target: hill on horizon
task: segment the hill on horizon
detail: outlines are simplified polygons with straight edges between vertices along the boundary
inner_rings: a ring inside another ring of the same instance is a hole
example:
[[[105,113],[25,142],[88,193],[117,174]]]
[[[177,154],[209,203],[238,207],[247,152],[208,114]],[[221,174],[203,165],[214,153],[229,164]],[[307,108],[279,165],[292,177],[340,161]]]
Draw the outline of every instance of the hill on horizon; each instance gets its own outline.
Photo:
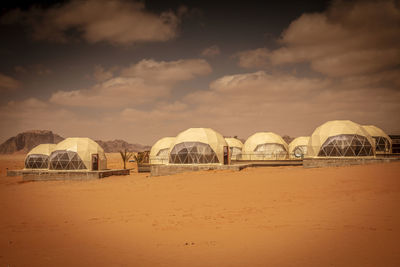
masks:
[[[66,138],[54,133],[50,130],[32,130],[24,132],[20,133],[15,136],[11,137],[1,144],[0,145],[0,154],[27,153],[33,148],[38,145],[47,143],[52,144],[56,144],[60,142]],[[132,152],[136,152],[148,150],[152,147],[150,146],[138,144],[131,144],[123,140],[104,141],[100,140],[95,140],[104,150],[107,153],[113,153],[118,152],[125,149]]]

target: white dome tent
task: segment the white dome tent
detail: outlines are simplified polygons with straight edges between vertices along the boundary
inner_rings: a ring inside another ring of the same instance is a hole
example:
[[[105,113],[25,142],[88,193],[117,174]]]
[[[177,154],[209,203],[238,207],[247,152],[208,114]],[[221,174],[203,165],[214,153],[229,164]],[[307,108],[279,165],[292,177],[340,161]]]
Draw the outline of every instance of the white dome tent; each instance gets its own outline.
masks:
[[[55,150],[56,144],[41,144],[31,149],[33,150],[29,151],[25,158],[25,169],[48,169],[49,162],[49,158],[50,154]]]
[[[89,171],[98,170],[103,170],[107,169],[107,160],[104,151],[96,142],[91,139],[87,138],[68,138],[63,141],[57,144],[54,151],[51,154],[49,160],[49,170],[85,170]]]
[[[360,125],[349,120],[336,120],[334,121],[329,121],[323,124],[316,129],[311,136],[309,142],[307,149],[307,157],[359,157],[374,156],[375,152],[374,141],[370,134]]]
[[[304,157],[307,153],[307,148],[310,137],[306,136],[302,136],[294,139],[289,145],[289,155],[291,159],[300,159]]]
[[[228,145],[222,135],[210,128],[190,128],[177,135],[176,139],[171,146],[169,153],[169,164],[229,164],[230,161],[229,156]]]
[[[236,160],[240,159],[242,153],[243,143],[239,140],[236,138],[225,138],[230,150],[230,156],[231,160]]]
[[[152,147],[150,151],[149,160],[150,160],[150,164],[167,164],[169,159],[169,151],[171,146],[175,140],[175,137],[164,137],[157,141]]]
[[[270,132],[258,132],[249,137],[244,144],[242,152],[242,160],[284,160],[288,158],[288,146],[286,142],[278,135],[274,133]]]

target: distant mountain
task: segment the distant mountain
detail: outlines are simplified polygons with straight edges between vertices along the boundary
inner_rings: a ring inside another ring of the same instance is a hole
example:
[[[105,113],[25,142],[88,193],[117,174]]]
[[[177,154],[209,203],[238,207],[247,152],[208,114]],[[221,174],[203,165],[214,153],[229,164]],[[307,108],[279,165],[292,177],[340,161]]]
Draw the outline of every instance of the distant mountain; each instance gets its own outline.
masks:
[[[18,152],[22,153],[26,153],[28,152],[37,145],[46,143],[55,144],[65,139],[58,134],[54,134],[52,131],[46,130],[32,130],[26,132],[20,133],[15,136],[10,138],[2,144],[0,146],[0,154],[10,154]]]
[[[152,149],[151,148],[151,146],[149,146],[138,144],[131,144],[123,140],[104,141],[100,140],[96,140],[97,143],[103,148],[106,153],[112,153],[122,151],[127,148],[127,151],[134,152],[144,151]]]
[[[10,138],[2,144],[0,146],[0,154],[25,153],[29,152],[33,148],[38,145],[47,143],[54,144],[61,142],[64,138],[57,134],[56,134],[49,130],[33,130],[20,133],[15,136]],[[131,144],[123,140],[105,141],[99,140],[95,140],[104,150],[107,153],[119,152],[120,151],[126,149],[131,152],[136,152],[149,150],[152,147],[138,144]]]

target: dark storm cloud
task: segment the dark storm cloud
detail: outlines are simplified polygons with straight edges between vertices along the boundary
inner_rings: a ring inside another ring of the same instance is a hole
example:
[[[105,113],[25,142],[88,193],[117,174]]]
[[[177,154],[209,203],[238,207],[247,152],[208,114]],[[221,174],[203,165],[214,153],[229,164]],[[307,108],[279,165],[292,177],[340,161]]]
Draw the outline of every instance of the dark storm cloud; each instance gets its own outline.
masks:
[[[140,42],[149,42],[166,41],[176,37],[178,32],[178,28],[180,21],[179,17],[172,11],[166,11],[159,14],[148,12],[142,2],[120,0],[100,1],[92,0],[84,1],[74,0],[45,9],[34,7],[27,11],[22,11],[18,9],[11,11],[2,18],[2,23],[15,23],[22,22],[32,28],[32,37],[36,40],[43,40],[57,42],[68,42],[74,38],[69,34],[73,31],[81,38],[90,43],[94,43],[103,41],[119,45],[125,45]]]

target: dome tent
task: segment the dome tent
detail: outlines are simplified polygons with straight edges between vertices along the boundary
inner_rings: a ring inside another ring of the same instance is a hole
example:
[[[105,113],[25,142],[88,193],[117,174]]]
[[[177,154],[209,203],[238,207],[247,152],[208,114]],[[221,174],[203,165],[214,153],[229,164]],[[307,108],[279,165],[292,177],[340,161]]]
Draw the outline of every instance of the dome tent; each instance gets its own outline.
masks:
[[[286,142],[278,135],[274,133],[270,132],[258,132],[249,137],[244,144],[242,152],[242,159],[247,160],[267,160],[288,159],[288,146]]]
[[[49,158],[50,154],[55,150],[56,144],[40,144],[29,151],[25,158],[25,169],[48,169],[49,162]]]
[[[168,163],[169,151],[171,145],[174,141],[176,137],[165,137],[160,139],[151,147],[149,158],[150,156],[150,164],[164,164]]]
[[[388,154],[392,153],[392,141],[390,137],[381,129],[373,125],[364,125],[363,128],[371,135],[374,140],[375,144],[375,148],[376,154]]]
[[[243,144],[241,141],[236,138],[225,138],[230,150],[230,156],[231,160],[235,160],[239,158],[240,157],[242,152]]]
[[[289,154],[290,158],[294,159],[303,158],[307,153],[307,148],[310,137],[306,136],[301,136],[303,137],[298,137],[293,140],[289,145]]]
[[[57,144],[56,148],[51,154],[49,160],[49,169],[52,170],[103,170],[107,168],[107,160],[104,151],[96,142],[89,138],[68,138],[63,141]]]
[[[307,157],[345,157],[368,156],[374,156],[375,153],[374,142],[369,133],[360,125],[349,120],[337,120],[333,121],[329,121],[316,128],[310,138],[307,149]]]
[[[171,146],[169,153],[169,164],[229,164],[228,153],[228,145],[222,135],[210,128],[190,128],[178,134],[178,135]]]

